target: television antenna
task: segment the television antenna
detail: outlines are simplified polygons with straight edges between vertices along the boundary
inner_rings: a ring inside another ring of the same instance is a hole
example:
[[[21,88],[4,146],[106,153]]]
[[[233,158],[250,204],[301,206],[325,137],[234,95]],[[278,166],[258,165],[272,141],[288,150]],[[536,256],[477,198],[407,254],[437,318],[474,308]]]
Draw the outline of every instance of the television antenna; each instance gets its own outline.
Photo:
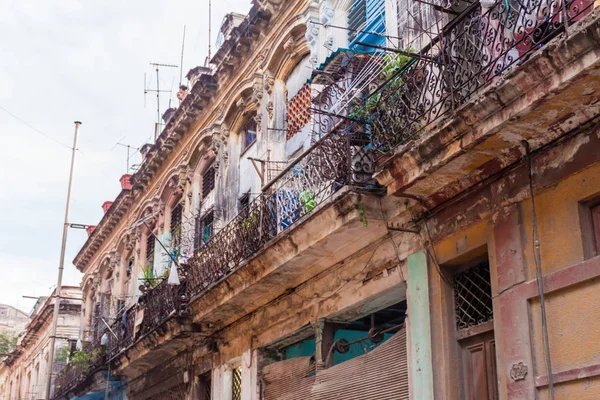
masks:
[[[156,63],[153,62],[149,64],[155,69],[156,75],[156,89],[150,89],[150,83],[146,78],[146,74],[144,74],[144,96],[150,92],[156,92],[157,108],[157,120],[155,126],[154,140],[157,140],[159,128],[161,124],[160,105],[160,92],[170,92],[170,90],[160,90],[160,80],[159,75],[161,67],[170,68],[177,68],[180,66],[172,64]]]
[[[126,147],[127,149],[127,153],[126,166],[127,164],[126,174],[128,174],[131,168],[130,167],[130,160],[131,158],[130,153],[132,149],[137,151],[139,148],[134,147],[128,144],[117,142],[115,146],[119,146]]]

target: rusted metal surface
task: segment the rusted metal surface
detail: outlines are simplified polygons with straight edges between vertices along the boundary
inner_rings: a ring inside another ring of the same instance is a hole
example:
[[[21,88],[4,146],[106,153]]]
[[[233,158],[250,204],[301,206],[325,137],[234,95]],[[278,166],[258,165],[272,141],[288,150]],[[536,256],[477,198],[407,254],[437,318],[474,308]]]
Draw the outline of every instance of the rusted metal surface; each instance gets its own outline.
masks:
[[[500,78],[503,73],[527,60],[532,54],[590,11],[594,2],[590,0],[578,0],[574,1],[556,0],[545,2],[530,0],[517,0],[508,2],[497,2],[488,8],[483,8],[480,2],[472,2],[465,10],[448,22],[440,34],[432,40],[430,44],[390,80],[380,93],[375,94],[378,106],[373,110],[370,118],[372,129],[373,147],[382,152],[387,152],[417,137],[423,130],[451,113],[469,100],[481,90]]]

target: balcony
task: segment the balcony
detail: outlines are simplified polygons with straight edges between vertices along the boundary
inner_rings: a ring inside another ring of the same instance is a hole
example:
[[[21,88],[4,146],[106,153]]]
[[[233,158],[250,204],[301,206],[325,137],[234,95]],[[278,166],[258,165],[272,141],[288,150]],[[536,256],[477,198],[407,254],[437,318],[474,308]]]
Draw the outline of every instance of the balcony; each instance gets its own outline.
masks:
[[[488,9],[481,6],[487,2],[465,2],[466,8],[463,12],[447,11],[457,15],[447,23],[440,33],[418,52],[414,51],[410,61],[396,72],[379,91],[373,93],[367,105],[372,133],[373,147],[378,153],[378,158],[385,157],[404,145],[422,137],[425,131],[441,126],[451,118],[466,104],[485,91],[503,83],[503,77],[529,60],[535,52],[546,45],[591,11],[593,7],[593,0],[559,0],[552,2],[532,0],[495,1]]]
[[[232,300],[219,295],[216,289],[226,280],[240,282],[234,275],[258,257],[274,247],[278,241],[286,240],[295,227],[302,225],[316,213],[321,213],[321,218],[342,218],[342,224],[353,224],[354,228],[349,230],[355,239],[367,244],[373,239],[369,236],[380,237],[386,232],[384,225],[373,220],[369,230],[361,236],[355,233],[363,230],[367,217],[380,216],[379,201],[382,188],[372,179],[374,164],[373,154],[369,149],[369,141],[361,124],[342,122],[279,173],[273,180],[264,187],[261,193],[195,252],[179,269],[181,286],[169,285],[167,281],[154,282],[140,298],[138,304],[126,310],[112,322],[108,335],[106,359],[113,362],[117,373],[149,354],[156,361],[185,347],[183,343],[199,329],[194,318],[207,302],[213,305],[211,312],[223,301]],[[356,208],[357,195],[350,200],[343,200],[356,191],[372,196],[372,203],[361,200],[371,208],[368,212]],[[336,245],[327,252],[334,254],[339,246],[335,240],[335,234],[324,232],[323,249],[314,251],[324,253],[327,246]],[[160,350],[148,353],[147,345],[136,346],[148,337],[153,346],[162,346],[164,353]],[[255,289],[253,292],[276,296],[275,290]],[[295,265],[291,269],[303,274],[314,269],[303,269]],[[330,207],[334,198],[346,202],[341,205]],[[323,217],[323,207],[329,207],[331,216]],[[147,357],[137,366],[150,364]],[[194,218],[182,226],[192,226]],[[336,224],[330,224],[329,228],[335,232]],[[345,252],[341,251],[334,257],[343,257]],[[133,358],[130,349],[136,347]],[[243,280],[246,287],[251,280]],[[126,352],[128,357],[121,357]]]

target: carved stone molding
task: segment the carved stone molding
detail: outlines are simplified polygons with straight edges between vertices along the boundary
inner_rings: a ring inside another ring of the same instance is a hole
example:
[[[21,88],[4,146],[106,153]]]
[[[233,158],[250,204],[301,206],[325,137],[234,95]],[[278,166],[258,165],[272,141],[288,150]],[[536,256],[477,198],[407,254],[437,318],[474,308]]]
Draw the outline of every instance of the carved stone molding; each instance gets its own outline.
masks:
[[[261,102],[263,98],[264,90],[264,75],[260,72],[255,72],[253,76],[252,94],[250,100],[251,106],[257,109],[260,107]]]
[[[510,371],[510,376],[513,381],[524,380],[528,372],[528,368],[527,367],[523,362],[519,362],[519,363],[513,365]]]

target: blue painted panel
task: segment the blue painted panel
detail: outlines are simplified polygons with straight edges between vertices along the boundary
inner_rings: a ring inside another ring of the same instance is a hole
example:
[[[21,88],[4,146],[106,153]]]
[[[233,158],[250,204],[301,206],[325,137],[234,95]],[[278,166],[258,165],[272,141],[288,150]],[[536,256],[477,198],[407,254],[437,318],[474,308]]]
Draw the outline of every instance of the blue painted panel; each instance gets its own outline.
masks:
[[[293,358],[302,357],[312,356],[315,352],[316,344],[315,338],[310,338],[295,344],[284,349],[285,359],[289,359]]]
[[[381,35],[386,33],[385,22],[385,0],[366,0],[366,23],[362,33],[358,34],[354,40],[352,40],[349,47],[354,51],[369,52],[375,52],[377,49],[371,47],[359,45],[357,43],[362,43],[371,44],[379,46],[386,46],[386,38]],[[360,0],[355,0],[355,7]]]

